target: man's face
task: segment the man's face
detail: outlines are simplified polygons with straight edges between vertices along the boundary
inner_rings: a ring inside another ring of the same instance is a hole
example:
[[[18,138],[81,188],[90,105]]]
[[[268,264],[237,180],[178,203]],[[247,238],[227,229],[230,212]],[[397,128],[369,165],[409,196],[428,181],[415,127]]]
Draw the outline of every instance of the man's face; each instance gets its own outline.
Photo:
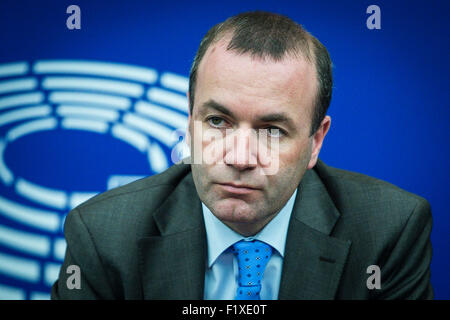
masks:
[[[215,161],[203,161],[199,164],[192,164],[192,172],[195,185],[200,198],[216,217],[237,232],[247,236],[256,234],[277,214],[294,192],[306,170],[314,166],[323,140],[330,123],[328,116],[322,123],[321,127],[314,136],[310,137],[313,103],[317,89],[317,83],[314,66],[302,59],[287,57],[278,62],[253,58],[249,55],[239,55],[235,52],[226,50],[227,40],[223,39],[208,49],[199,66],[195,96],[195,106],[189,117],[189,128],[191,155],[200,149],[204,152],[220,141],[220,152],[213,153]],[[267,174],[267,157],[272,164],[277,161],[277,174]],[[259,136],[252,133],[252,129],[254,133],[265,132],[269,143],[258,143]],[[211,139],[210,132],[218,133],[224,139]],[[269,153],[278,143],[277,152]],[[247,188],[240,188],[243,184]]]

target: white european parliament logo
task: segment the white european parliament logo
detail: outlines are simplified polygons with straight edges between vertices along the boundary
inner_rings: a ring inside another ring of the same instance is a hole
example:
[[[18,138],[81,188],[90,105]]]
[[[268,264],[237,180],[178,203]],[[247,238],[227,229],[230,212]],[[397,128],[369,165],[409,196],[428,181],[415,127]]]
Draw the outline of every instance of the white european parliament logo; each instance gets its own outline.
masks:
[[[17,62],[0,64],[0,299],[48,299],[51,286],[57,278],[66,247],[62,231],[65,216],[70,209],[104,190],[67,190],[51,188],[43,182],[38,183],[13,170],[4,157],[9,148],[26,136],[48,133],[57,134],[65,130],[91,132],[120,140],[138,151],[148,164],[149,174],[161,172],[171,165],[169,150],[177,146],[177,136],[174,131],[178,129],[185,130],[187,125],[188,105],[185,93],[188,89],[188,78],[169,72],[158,72],[152,68],[108,62],[84,60],[41,60],[33,62]],[[123,175],[109,175],[107,183],[108,190],[143,176]]]

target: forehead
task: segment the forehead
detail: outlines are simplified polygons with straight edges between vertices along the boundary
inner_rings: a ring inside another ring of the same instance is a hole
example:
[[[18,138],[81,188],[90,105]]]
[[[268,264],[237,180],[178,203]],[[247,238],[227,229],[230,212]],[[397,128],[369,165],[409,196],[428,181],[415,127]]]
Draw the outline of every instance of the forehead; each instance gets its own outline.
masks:
[[[269,58],[264,59],[257,57],[253,57],[249,54],[239,54],[233,51],[226,50],[229,39],[222,39],[208,49],[200,64],[198,71],[195,101],[197,106],[211,98],[224,104],[231,108],[245,105],[247,111],[257,112],[273,111],[274,108],[289,112],[310,114],[317,90],[317,85],[315,69],[311,63],[300,57],[292,57],[288,56],[279,61],[274,61]]]

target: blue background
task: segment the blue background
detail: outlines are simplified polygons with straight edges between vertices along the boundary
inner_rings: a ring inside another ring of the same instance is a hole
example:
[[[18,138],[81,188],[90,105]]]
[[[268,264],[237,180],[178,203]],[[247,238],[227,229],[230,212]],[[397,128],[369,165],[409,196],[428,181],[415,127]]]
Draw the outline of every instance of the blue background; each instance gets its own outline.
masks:
[[[11,1],[1,0],[0,5],[0,63],[44,59],[84,59],[117,62],[150,67],[188,76],[191,63],[201,39],[209,28],[230,16],[243,11],[259,9],[285,14],[300,23],[327,47],[334,64],[334,91],[329,113],[332,118],[332,127],[325,140],[320,157],[329,165],[370,175],[387,181],[426,198],[431,204],[434,222],[432,234],[433,256],[431,268],[436,299],[450,299],[450,246],[449,235],[450,219],[447,213],[449,172],[449,103],[448,76],[450,72],[449,20],[450,1],[282,1],[278,0],[236,1]],[[65,183],[68,188],[74,184],[85,187],[87,183],[105,189],[104,180],[93,169],[102,168],[101,160],[112,157],[107,148],[93,148],[108,144],[98,137],[86,144],[87,136],[80,134],[66,138],[71,140],[70,147],[52,153],[52,159],[34,156],[40,154],[43,146],[30,138],[21,145],[17,143],[9,153],[10,161],[16,161],[16,168],[39,181],[47,181],[49,186]],[[117,145],[113,156],[117,163],[108,164],[132,174],[142,175],[149,174],[144,163],[125,145]],[[81,9],[81,30],[67,30],[66,25],[66,7],[76,3]],[[381,30],[369,30],[366,26],[366,7],[376,3],[381,9]],[[0,276],[0,283],[25,287],[29,285]],[[45,142],[51,146],[62,144],[49,136]],[[0,253],[9,250],[0,246]],[[63,153],[67,157],[54,158]],[[64,167],[58,162],[68,162]],[[47,164],[47,169],[38,169]]]

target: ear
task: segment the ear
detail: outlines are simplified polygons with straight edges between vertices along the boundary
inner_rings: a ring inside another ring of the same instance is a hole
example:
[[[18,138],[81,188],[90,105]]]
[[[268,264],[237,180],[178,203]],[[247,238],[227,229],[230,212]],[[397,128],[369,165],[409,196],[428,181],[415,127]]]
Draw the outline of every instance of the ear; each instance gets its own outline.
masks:
[[[331,122],[331,117],[327,115],[323,119],[319,128],[314,134],[312,138],[312,149],[310,161],[308,165],[308,169],[311,169],[316,165],[317,161],[323,142],[324,139],[327,133],[330,128]]]

